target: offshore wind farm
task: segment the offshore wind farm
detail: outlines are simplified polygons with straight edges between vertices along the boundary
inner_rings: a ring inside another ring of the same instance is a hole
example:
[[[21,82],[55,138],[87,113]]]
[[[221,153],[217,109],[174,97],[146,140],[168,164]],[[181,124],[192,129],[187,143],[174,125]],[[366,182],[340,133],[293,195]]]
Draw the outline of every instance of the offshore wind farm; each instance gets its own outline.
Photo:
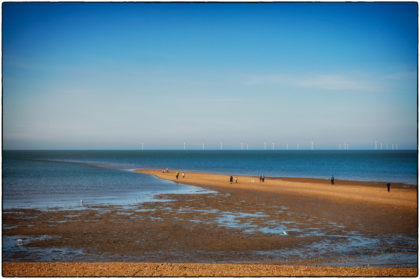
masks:
[[[379,142],[376,140],[370,145],[370,144],[354,146],[350,147],[350,143],[338,143],[335,148],[331,148],[331,146],[320,146],[316,145],[314,141],[304,142],[295,144],[297,150],[299,145],[303,150],[347,150],[351,149],[356,150],[399,150],[399,146],[398,143],[387,143]],[[204,143],[184,142],[182,148],[174,146],[161,148],[158,149],[152,145],[146,149],[151,150],[200,150],[223,150],[223,142],[215,143]],[[251,145],[251,150],[288,150],[289,143],[271,142],[269,149],[266,141],[258,145],[259,144]],[[250,150],[248,143],[241,142],[236,144],[231,144],[224,148],[227,150]],[[141,143],[140,148],[142,150],[144,150],[144,143]]]

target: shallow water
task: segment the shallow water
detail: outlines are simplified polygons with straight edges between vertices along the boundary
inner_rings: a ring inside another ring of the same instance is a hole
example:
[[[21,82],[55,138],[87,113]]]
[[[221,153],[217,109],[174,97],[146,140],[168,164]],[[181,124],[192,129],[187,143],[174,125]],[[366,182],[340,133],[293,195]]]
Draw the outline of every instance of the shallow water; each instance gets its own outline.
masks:
[[[208,193],[208,191],[201,188],[158,179],[152,176],[123,169],[105,168],[88,164],[44,161],[23,159],[21,160],[5,160],[3,164],[3,209],[17,208],[58,209],[82,209],[94,205],[135,205],[142,202],[159,201],[154,197],[160,194],[185,194]]]

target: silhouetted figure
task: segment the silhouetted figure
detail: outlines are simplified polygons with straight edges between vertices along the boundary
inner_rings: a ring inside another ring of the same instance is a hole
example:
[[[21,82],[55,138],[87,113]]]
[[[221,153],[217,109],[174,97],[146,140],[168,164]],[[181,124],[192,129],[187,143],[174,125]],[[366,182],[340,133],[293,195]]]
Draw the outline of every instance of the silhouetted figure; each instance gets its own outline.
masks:
[[[232,185],[233,180],[233,176],[230,176],[230,182]]]
[[[238,183],[238,177],[236,175],[235,179],[235,183]]]
[[[178,181],[179,173],[179,172],[176,172],[176,178]]]
[[[263,183],[265,178],[263,174],[261,177],[261,180]]]
[[[261,183],[262,180],[262,176],[260,174],[259,179]]]
[[[332,175],[330,179],[331,185],[334,185],[334,176]]]
[[[387,191],[390,192],[391,183],[387,183]]]

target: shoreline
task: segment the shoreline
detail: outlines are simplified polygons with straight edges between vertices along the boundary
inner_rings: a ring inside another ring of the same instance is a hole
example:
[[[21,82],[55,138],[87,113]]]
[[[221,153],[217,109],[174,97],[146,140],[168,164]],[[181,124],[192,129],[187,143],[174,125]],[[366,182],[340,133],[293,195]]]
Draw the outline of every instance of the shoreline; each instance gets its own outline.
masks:
[[[403,187],[403,183],[391,183],[391,187],[390,192],[387,192],[386,184],[379,182],[366,182],[346,180],[336,180],[334,185],[330,184],[329,180],[314,178],[294,178],[272,177],[266,177],[264,182],[260,182],[258,177],[252,176],[234,176],[233,184],[229,182],[229,175],[193,172],[185,172],[185,178],[182,178],[182,172],[179,172],[179,179],[175,178],[176,170],[171,170],[167,173],[164,173],[160,170],[140,169],[136,169],[135,172],[153,175],[161,179],[168,180],[173,182],[214,189],[223,188],[227,190],[236,189],[240,189],[246,191],[267,192],[277,194],[299,195],[331,200],[339,200],[345,202],[361,201],[376,204],[388,205],[404,208],[411,210],[417,210],[417,187]],[[235,183],[235,177],[238,177],[238,183]]]
[[[418,184],[413,184],[401,182],[392,182],[380,181],[362,180],[340,179],[335,179],[335,185],[358,185],[374,187],[385,187],[386,183],[391,183],[392,188],[396,187],[397,188],[417,188]],[[301,177],[266,177],[275,180],[279,180],[295,182],[312,183],[330,184],[330,180],[323,178]]]

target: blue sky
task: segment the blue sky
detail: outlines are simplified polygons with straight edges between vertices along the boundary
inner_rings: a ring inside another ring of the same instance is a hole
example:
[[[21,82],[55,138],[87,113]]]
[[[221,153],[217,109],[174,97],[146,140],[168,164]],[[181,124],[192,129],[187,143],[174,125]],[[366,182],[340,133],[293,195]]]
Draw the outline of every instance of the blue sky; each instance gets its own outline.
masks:
[[[242,143],[252,149],[272,148],[281,149],[309,148],[312,140],[316,148],[336,149],[347,143],[350,149],[374,148],[374,142],[403,149],[417,149],[417,3],[109,3],[3,3],[3,148],[8,149],[138,149],[143,142],[146,149],[182,149],[185,141],[187,149],[217,149],[223,141],[223,149],[239,149]]]

